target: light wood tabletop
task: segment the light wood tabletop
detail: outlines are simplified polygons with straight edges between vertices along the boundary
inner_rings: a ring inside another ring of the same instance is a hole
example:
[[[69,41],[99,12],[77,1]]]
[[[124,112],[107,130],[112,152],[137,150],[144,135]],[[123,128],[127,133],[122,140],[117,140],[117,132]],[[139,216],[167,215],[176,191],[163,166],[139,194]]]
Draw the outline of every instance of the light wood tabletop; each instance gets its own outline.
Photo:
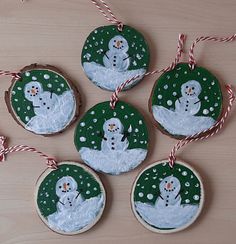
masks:
[[[105,211],[100,221],[91,229],[85,233],[73,236],[64,236],[54,233],[47,228],[38,217],[35,209],[33,196],[36,180],[46,167],[44,160],[33,153],[13,153],[8,156],[6,161],[0,164],[0,244],[44,244],[81,243],[85,244],[94,243],[144,243],[179,244],[185,243],[204,244],[230,244],[235,242],[236,218],[236,164],[235,160],[236,126],[236,109],[234,109],[222,132],[207,140],[190,144],[178,152],[178,157],[190,164],[199,172],[204,181],[206,202],[199,218],[191,227],[178,233],[166,235],[153,233],[143,227],[136,219],[131,211],[130,200],[130,195],[132,184],[141,168],[163,158],[167,158],[176,140],[164,135],[152,125],[151,116],[148,110],[148,99],[158,74],[145,79],[132,89],[119,95],[122,99],[137,107],[144,116],[149,128],[150,138],[150,150],[146,161],[139,167],[131,172],[117,176],[110,176],[99,173],[107,191],[107,203]],[[91,31],[100,26],[110,25],[89,0],[27,0],[23,3],[19,0],[0,0],[0,69],[17,71],[23,67],[32,63],[48,64],[56,66],[70,76],[82,94],[82,104],[80,117],[92,106],[99,102],[109,100],[111,93],[98,88],[89,81],[82,70],[80,58],[81,52],[84,42]],[[177,1],[143,0],[110,0],[109,5],[119,19],[143,33],[150,47],[151,59],[150,70],[167,66],[175,56],[178,34],[185,33],[187,37],[183,61],[187,61],[187,52],[193,40],[200,35],[209,35],[226,36],[235,33],[236,13],[236,1],[232,0],[181,0]],[[80,161],[79,155],[75,148],[73,141],[76,122],[62,134],[49,137],[37,136],[25,130],[17,124],[8,112],[4,99],[4,92],[9,88],[11,79],[7,77],[1,77],[0,110],[0,134],[8,137],[8,145],[27,144],[61,160],[75,160]],[[198,64],[208,69],[218,77],[222,86],[227,83],[236,85],[236,42],[226,44],[205,42],[198,45],[195,51]]]

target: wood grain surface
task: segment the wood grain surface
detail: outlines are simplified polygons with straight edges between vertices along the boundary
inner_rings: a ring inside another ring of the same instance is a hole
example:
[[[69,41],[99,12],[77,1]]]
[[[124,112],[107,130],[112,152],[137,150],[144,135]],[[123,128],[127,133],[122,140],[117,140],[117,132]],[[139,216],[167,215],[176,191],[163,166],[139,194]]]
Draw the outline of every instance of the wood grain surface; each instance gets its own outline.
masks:
[[[76,244],[109,243],[137,244],[142,243],[181,244],[185,243],[202,244],[228,244],[235,243],[236,218],[236,164],[235,160],[236,126],[236,111],[235,107],[223,131],[219,134],[203,142],[193,143],[185,147],[178,154],[179,158],[189,163],[198,170],[204,181],[206,202],[202,213],[197,221],[190,227],[182,232],[166,235],[152,233],[139,224],[132,213],[130,205],[130,194],[132,183],[141,168],[153,162],[167,157],[176,140],[172,139],[158,131],[152,124],[150,115],[148,111],[148,99],[157,76],[146,78],[138,85],[129,91],[122,93],[121,98],[137,107],[145,116],[150,131],[150,152],[146,161],[137,169],[129,173],[119,176],[100,175],[107,190],[108,202],[102,219],[89,231],[80,235],[72,236],[63,236],[52,232],[43,224],[37,215],[34,205],[33,195],[36,180],[46,167],[43,159],[31,153],[17,153],[9,155],[6,162],[0,164],[0,244]],[[0,69],[17,71],[23,67],[32,63],[49,64],[54,65],[69,75],[79,89],[82,95],[82,114],[95,104],[109,99],[111,94],[96,87],[86,78],[81,67],[80,56],[84,41],[91,31],[97,27],[109,24],[91,3],[89,0],[27,0],[23,3],[19,0],[0,0]],[[178,0],[161,1],[157,0],[110,0],[109,4],[115,14],[125,23],[136,28],[144,34],[150,46],[151,52],[151,63],[150,70],[167,66],[175,55],[178,33],[187,33],[186,53],[183,61],[187,61],[187,51],[193,39],[200,35],[220,35],[225,36],[235,33],[236,13],[236,0]],[[10,85],[10,77],[1,77],[0,110],[0,133],[8,137],[8,145],[27,144],[55,157],[60,161],[65,160],[81,160],[73,144],[75,124],[62,134],[51,137],[36,136],[20,127],[14,120],[8,112],[4,102],[4,92]],[[207,68],[218,77],[222,85],[226,83],[236,84],[236,42],[227,44],[206,43],[198,45],[196,49],[197,63]]]

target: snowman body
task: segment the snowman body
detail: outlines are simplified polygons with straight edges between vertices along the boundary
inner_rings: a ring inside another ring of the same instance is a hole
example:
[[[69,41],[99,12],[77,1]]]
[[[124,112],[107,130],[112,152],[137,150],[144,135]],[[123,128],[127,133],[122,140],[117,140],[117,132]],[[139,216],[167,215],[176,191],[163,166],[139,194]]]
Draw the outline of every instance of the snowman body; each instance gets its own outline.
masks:
[[[104,136],[102,140],[101,146],[101,150],[105,152],[116,151],[124,151],[128,148],[129,144],[129,143],[126,137],[124,137],[123,131],[124,133],[124,128],[121,122],[118,118],[111,118],[105,122],[103,126]]]
[[[105,67],[111,69],[116,70],[120,72],[125,71],[129,68],[130,63],[130,59],[128,54],[127,52],[129,48],[128,43],[125,38],[120,35],[117,35],[110,40],[108,45],[109,49],[105,54],[103,57],[103,62]]]
[[[61,196],[57,204],[57,211],[60,212],[70,212],[75,211],[78,207],[83,201],[83,200],[80,195],[77,191],[71,191],[73,192],[68,192]]]
[[[201,91],[201,86],[199,82],[194,80],[190,80],[182,85],[181,88],[181,93],[182,97],[178,98],[175,103],[175,112],[182,114],[189,115],[196,115],[199,111],[201,106],[201,102],[199,98],[197,97],[200,95]]]
[[[179,181],[176,177],[172,176],[168,176],[163,179],[159,185],[160,195],[157,199],[155,205],[155,207],[160,208],[166,208],[170,206],[180,206],[181,204],[181,197],[179,193],[181,188],[180,182]]]

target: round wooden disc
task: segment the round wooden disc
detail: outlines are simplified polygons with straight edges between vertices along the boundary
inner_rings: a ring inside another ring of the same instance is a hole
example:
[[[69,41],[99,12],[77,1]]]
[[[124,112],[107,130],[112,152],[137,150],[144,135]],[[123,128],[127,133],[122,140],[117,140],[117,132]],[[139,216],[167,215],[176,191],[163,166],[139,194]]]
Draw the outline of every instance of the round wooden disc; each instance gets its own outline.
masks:
[[[218,121],[222,111],[222,105],[223,101],[221,89],[219,82],[216,77],[203,67],[196,67],[191,71],[187,63],[180,63],[172,70],[161,75],[154,86],[149,101],[149,109],[152,115],[155,125],[164,133],[172,137],[179,139],[195,134],[208,129]]]
[[[49,228],[55,232],[65,235],[73,235],[85,232],[94,226],[98,222],[102,215],[105,207],[106,199],[106,193],[103,184],[97,175],[88,167],[80,163],[68,161],[65,161],[58,164],[58,169],[56,170],[48,169],[44,171],[37,181],[35,193],[35,203],[38,214],[40,218],[46,225]]]
[[[100,27],[91,32],[84,44],[81,56],[81,62],[85,73],[92,82],[99,87],[106,90],[113,91],[122,83],[131,78],[140,75],[140,77],[133,81],[124,88],[129,89],[138,83],[142,79],[148,68],[150,57],[148,46],[142,34],[133,28],[126,25],[124,26],[122,31],[119,31],[115,25],[109,25]]]
[[[13,79],[9,90],[5,92],[5,100],[9,111],[17,123],[27,130],[36,134],[48,136],[56,134],[63,131],[75,121],[79,114],[80,100],[80,96],[77,89],[69,79],[56,68],[48,65],[44,66],[35,64],[27,66],[20,71],[21,77],[20,79]]]
[[[144,161],[148,152],[148,130],[145,121],[143,117],[136,108],[120,100],[116,105],[114,109],[111,110],[109,100],[95,105],[85,113],[79,122],[76,128],[74,140],[75,145],[83,161],[89,166],[96,170],[105,173],[116,175],[132,170]]]
[[[131,195],[131,204],[133,213],[139,222],[146,228],[154,232],[161,233],[171,233],[180,231],[191,225],[198,217],[202,209],[204,201],[204,190],[201,178],[195,170],[187,164],[177,160],[172,170],[169,166],[167,159],[162,161],[158,161],[150,165],[141,171],[137,177],[133,185]]]

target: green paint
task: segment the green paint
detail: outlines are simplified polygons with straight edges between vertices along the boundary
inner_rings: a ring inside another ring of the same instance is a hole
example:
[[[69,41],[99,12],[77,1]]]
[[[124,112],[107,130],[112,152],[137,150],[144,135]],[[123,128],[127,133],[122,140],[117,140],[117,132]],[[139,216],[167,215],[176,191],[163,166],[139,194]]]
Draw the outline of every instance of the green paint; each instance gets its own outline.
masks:
[[[148,143],[148,131],[142,116],[137,110],[130,105],[124,102],[120,101],[116,104],[116,106],[114,110],[110,108],[109,101],[107,101],[98,104],[88,110],[84,116],[80,121],[77,126],[75,133],[75,137],[74,142],[77,149],[79,151],[81,147],[88,147],[88,148],[100,150],[101,146],[102,138],[98,134],[99,132],[103,132],[103,125],[105,121],[111,118],[119,118],[122,123],[124,127],[124,131],[128,131],[129,126],[132,125],[132,130],[131,135],[127,138],[129,142],[129,149],[140,148],[147,149]],[[85,141],[81,141],[80,138],[83,137],[87,140]]]
[[[171,110],[175,110],[175,102],[177,98],[182,96],[181,93],[181,85],[186,82],[190,80],[195,80],[199,82],[202,88],[202,91],[198,98],[201,100],[201,107],[199,111],[195,116],[203,116],[212,117],[215,121],[219,118],[222,108],[222,94],[220,85],[216,77],[207,70],[201,67],[197,67],[193,70],[190,69],[187,63],[178,64],[174,70],[164,73],[157,81],[155,85],[153,94],[151,99],[152,105],[159,105]],[[202,110],[206,109],[210,112],[208,114],[204,114]],[[166,104],[168,100],[172,101],[171,105]],[[158,95],[162,95],[161,99],[158,98]],[[174,92],[177,95],[173,95]]]
[[[35,114],[32,106],[32,102],[29,101],[25,98],[24,93],[24,88],[26,84],[32,81],[36,81],[40,83],[41,83],[42,86],[44,91],[53,91],[55,94],[60,95],[64,92],[70,90],[72,90],[71,89],[68,83],[63,76],[51,70],[45,69],[32,69],[34,70],[29,70],[21,74],[21,79],[15,82],[15,83],[12,88],[11,93],[11,101],[12,107],[14,111],[16,114],[17,118],[25,124],[27,124],[28,120],[29,120],[36,115]],[[43,75],[49,75],[50,79],[45,79]]]
[[[89,35],[85,43],[82,51],[81,60],[82,64],[85,62],[95,62],[99,64],[103,65],[103,57],[106,51],[108,51],[108,43],[114,36],[119,35],[123,36],[127,40],[129,47],[128,54],[132,59],[128,70],[131,70],[143,68],[147,69],[149,64],[150,55],[149,54],[149,49],[147,44],[142,34],[130,27],[125,25],[121,33],[114,24],[109,26],[103,26],[96,29]]]
[[[160,194],[159,185],[162,179],[168,176],[172,175],[179,179],[181,186],[181,192],[182,204],[199,204],[201,197],[201,192],[200,183],[198,179],[194,173],[188,168],[180,164],[176,163],[173,169],[170,168],[168,162],[164,163],[160,163],[146,170],[140,175],[138,180],[136,183],[134,193],[134,201],[138,201],[146,203],[150,203],[154,204]],[[152,194],[154,197],[150,201],[147,197],[148,194]],[[194,195],[199,196],[199,199],[194,199]],[[139,196],[139,193],[143,193],[142,197]]]
[[[38,207],[40,210],[41,214],[45,217],[57,211],[56,205],[59,199],[56,193],[56,182],[64,176],[70,176],[74,178],[78,185],[78,191],[82,190],[81,194],[85,200],[97,196],[102,192],[99,184],[92,174],[86,171],[81,167],[76,165],[68,164],[61,164],[58,169],[53,171],[47,175],[40,185],[38,190],[37,201]]]

